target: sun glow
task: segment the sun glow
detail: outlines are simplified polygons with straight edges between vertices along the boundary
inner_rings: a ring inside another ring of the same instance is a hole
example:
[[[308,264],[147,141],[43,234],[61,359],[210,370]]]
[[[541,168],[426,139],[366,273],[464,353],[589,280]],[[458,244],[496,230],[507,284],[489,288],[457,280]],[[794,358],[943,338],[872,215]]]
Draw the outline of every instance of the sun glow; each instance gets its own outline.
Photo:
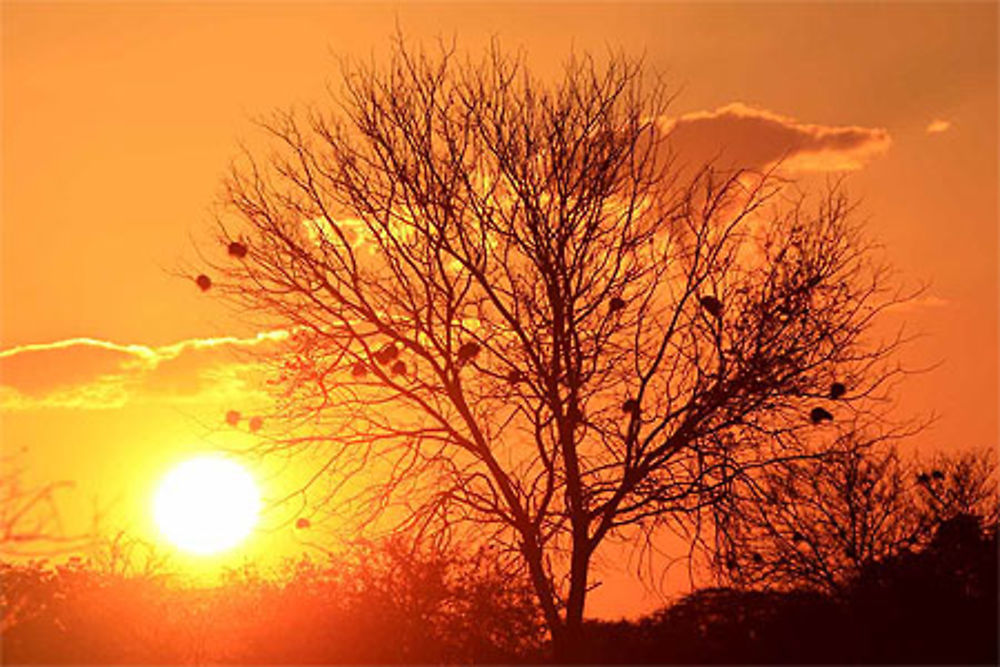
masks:
[[[156,492],[153,504],[154,518],[162,534],[173,544],[182,550],[201,555],[215,554],[235,546],[248,536],[256,524],[260,507],[259,493],[252,477],[243,467],[233,461],[213,456],[204,456],[188,460],[176,466],[162,480]]]

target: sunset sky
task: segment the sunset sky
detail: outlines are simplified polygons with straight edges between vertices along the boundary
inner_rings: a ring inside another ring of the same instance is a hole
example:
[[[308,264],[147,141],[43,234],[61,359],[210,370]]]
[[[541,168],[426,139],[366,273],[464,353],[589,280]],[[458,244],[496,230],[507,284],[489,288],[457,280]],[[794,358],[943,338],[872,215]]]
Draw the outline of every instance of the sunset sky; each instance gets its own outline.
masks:
[[[931,369],[907,379],[898,392],[900,414],[938,415],[937,422],[906,445],[924,451],[997,445],[998,420],[997,7],[995,3],[606,4],[478,5],[48,4],[24,2],[2,6],[2,241],[0,245],[0,401],[3,453],[26,451],[31,480],[75,479],[78,487],[65,497],[67,520],[78,525],[103,507],[109,524],[153,536],[149,507],[154,485],[171,464],[195,453],[245,443],[249,437],[225,428],[225,410],[267,411],[248,352],[268,344],[275,335],[229,311],[180,275],[200,264],[196,242],[208,237],[221,180],[241,141],[253,146],[260,138],[251,120],[279,107],[325,100],[325,84],[336,83],[337,57],[384,54],[396,24],[412,41],[457,36],[459,49],[478,53],[491,37],[526,52],[530,66],[542,77],[554,73],[571,50],[601,52],[611,48],[642,56],[678,93],[669,119],[678,148],[695,158],[720,154],[722,159],[762,168],[784,157],[787,169],[812,183],[847,172],[847,186],[905,286],[928,285],[920,298],[890,315],[919,337],[900,356],[907,367]],[[635,585],[598,588],[589,604],[593,614],[636,614],[659,604]],[[289,528],[275,518],[242,554],[296,548]],[[262,492],[271,499],[287,492],[287,478],[261,468]],[[619,583],[628,577],[609,570],[604,580]]]

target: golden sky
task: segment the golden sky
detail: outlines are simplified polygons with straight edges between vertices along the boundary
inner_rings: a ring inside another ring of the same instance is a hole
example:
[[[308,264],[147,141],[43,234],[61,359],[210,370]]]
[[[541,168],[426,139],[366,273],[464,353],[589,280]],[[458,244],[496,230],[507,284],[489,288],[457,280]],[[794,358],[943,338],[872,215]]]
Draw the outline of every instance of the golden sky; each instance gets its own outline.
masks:
[[[76,479],[71,514],[82,518],[96,502],[113,507],[114,519],[139,532],[150,530],[147,506],[154,482],[170,464],[191,453],[243,441],[221,426],[226,408],[264,409],[242,352],[270,343],[261,329],[240,320],[175,273],[199,261],[191,239],[204,235],[219,183],[240,140],[255,141],[252,117],[292,104],[323,99],[325,83],[335,81],[338,55],[367,57],[385,51],[396,24],[414,41],[456,35],[460,49],[478,50],[494,35],[507,47],[524,49],[534,70],[552,73],[569,51],[623,49],[663,72],[678,91],[670,122],[678,145],[694,156],[717,154],[745,165],[764,166],[783,156],[799,175],[814,182],[848,170],[848,187],[905,283],[930,285],[921,299],[892,315],[920,337],[902,357],[911,366],[939,365],[900,388],[900,411],[940,416],[912,445],[925,449],[997,445],[997,202],[997,7],[995,3],[612,4],[364,4],[48,4],[23,2],[2,5],[2,240],[0,244],[0,401],[4,452],[26,450],[36,479]],[[593,613],[635,613],[657,601],[637,594],[614,594],[596,590],[589,607]],[[279,494],[280,481],[264,491]]]

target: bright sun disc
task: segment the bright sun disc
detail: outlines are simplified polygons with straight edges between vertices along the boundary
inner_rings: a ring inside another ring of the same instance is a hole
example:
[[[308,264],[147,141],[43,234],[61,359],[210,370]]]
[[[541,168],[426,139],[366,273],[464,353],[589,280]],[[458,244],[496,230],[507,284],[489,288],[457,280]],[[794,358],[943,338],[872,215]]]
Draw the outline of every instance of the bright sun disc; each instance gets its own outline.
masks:
[[[259,495],[254,481],[248,472],[235,462],[221,458],[206,456],[186,461],[176,466],[164,477],[157,490],[154,500],[154,518],[162,534],[172,543],[183,550],[202,555],[213,554],[235,546],[247,536],[256,524],[260,505]]]

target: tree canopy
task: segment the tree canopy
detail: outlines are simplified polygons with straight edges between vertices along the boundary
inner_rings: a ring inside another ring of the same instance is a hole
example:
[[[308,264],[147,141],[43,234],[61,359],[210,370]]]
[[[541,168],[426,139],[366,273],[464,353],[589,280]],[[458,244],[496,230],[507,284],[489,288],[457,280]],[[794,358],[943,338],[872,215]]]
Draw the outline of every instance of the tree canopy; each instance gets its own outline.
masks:
[[[432,53],[399,42],[386,64],[347,64],[330,106],[277,112],[262,124],[274,141],[270,155],[247,151],[226,179],[219,240],[227,253],[207,270],[210,286],[260,321],[290,332],[283,354],[274,357],[274,416],[260,432],[260,451],[320,454],[316,478],[331,481],[322,497],[370,516],[390,517],[399,528],[443,538],[465,530],[491,540],[524,565],[559,656],[568,656],[580,631],[594,553],[608,538],[648,539],[663,527],[685,530],[694,542],[713,540],[728,499],[750,496],[764,473],[778,463],[817,456],[876,411],[895,369],[886,363],[900,339],[871,336],[877,314],[901,298],[875,246],[866,240],[848,196],[835,185],[808,199],[774,171],[726,170],[692,164],[670,149],[667,87],[628,56],[572,56],[555,81],[536,79],[523,60],[494,45],[481,59],[463,58],[447,47]]]

